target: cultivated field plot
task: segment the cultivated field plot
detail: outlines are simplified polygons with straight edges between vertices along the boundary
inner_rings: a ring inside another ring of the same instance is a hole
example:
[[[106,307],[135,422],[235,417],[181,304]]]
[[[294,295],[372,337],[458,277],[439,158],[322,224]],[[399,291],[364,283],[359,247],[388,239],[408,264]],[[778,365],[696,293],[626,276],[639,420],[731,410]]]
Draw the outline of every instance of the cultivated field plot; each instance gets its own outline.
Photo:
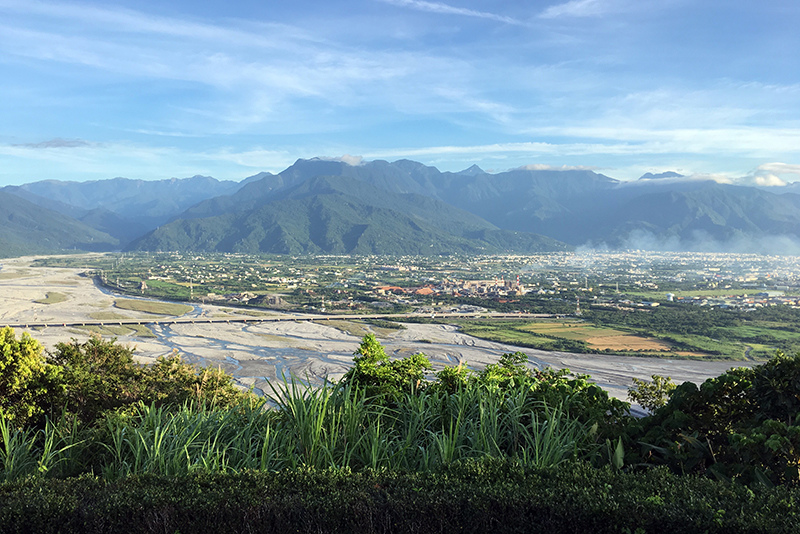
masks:
[[[463,333],[488,340],[548,351],[573,352],[577,353],[606,351],[621,354],[628,354],[662,356],[683,356],[702,357],[703,354],[686,354],[676,351],[676,346],[668,340],[642,334],[632,333],[610,327],[598,326],[580,320],[570,319],[536,321],[458,321]]]
[[[180,316],[193,310],[192,306],[176,303],[151,301],[145,300],[139,300],[119,299],[114,302],[114,307],[121,309],[142,312],[152,314],[156,314],[172,316]]]
[[[523,329],[545,336],[585,342],[591,349],[618,351],[623,352],[632,351],[637,352],[668,351],[672,349],[671,345],[659,339],[630,334],[611,328],[596,326],[579,321],[544,321],[527,324]]]

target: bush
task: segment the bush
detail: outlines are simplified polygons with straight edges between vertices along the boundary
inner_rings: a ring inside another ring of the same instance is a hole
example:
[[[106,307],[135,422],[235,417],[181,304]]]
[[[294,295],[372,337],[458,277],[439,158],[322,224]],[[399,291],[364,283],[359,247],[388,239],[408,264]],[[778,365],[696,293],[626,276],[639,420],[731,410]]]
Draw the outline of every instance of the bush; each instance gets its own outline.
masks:
[[[755,490],[696,477],[676,477],[663,468],[634,474],[593,468],[585,464],[567,464],[555,469],[527,469],[512,461],[481,460],[455,464],[434,473],[406,473],[395,471],[366,471],[297,469],[274,473],[207,474],[179,477],[140,476],[109,483],[89,475],[74,479],[0,485],[0,531],[24,533],[103,533],[196,532],[200,531],[272,533],[277,532],[400,532],[435,533],[444,532],[621,533],[704,532],[793,533],[800,527],[799,491],[781,488]]]
[[[800,413],[800,354],[790,357],[778,352],[769,362],[752,368],[734,368],[716,378],[706,380],[699,388],[689,381],[675,388],[668,403],[651,416],[638,422],[630,439],[640,442],[643,459],[649,463],[664,463],[677,472],[709,473],[724,479],[736,478],[747,483],[760,482],[771,484],[800,484],[800,427],[797,420]]]
[[[246,398],[248,394],[237,389],[231,376],[222,371],[205,368],[198,371],[194,366],[183,362],[178,354],[158,358],[154,364],[148,366],[135,363],[132,349],[113,340],[105,340],[95,335],[82,344],[73,339],[70,343],[57,343],[55,352],[49,355],[50,362],[61,369],[60,377],[63,389],[60,406],[79,417],[83,422],[92,423],[104,412],[144,403],[149,404],[179,406],[190,401],[198,404],[211,403],[221,406],[235,405]]]
[[[9,422],[19,426],[31,423],[40,423],[52,404],[53,398],[60,394],[60,368],[47,363],[43,356],[43,350],[40,344],[26,333],[17,339],[13,329],[6,327],[0,330],[0,414]]]
[[[649,382],[635,378],[632,379],[634,386],[628,389],[628,396],[632,401],[637,403],[648,411],[653,412],[667,403],[676,386],[670,377],[665,377],[658,375],[651,375],[652,381]]]
[[[359,347],[354,353],[354,365],[344,376],[341,383],[365,389],[367,396],[383,402],[393,403],[404,393],[424,388],[425,371],[431,369],[431,365],[428,359],[422,354],[416,354],[409,357],[391,361],[373,334],[366,334]]]

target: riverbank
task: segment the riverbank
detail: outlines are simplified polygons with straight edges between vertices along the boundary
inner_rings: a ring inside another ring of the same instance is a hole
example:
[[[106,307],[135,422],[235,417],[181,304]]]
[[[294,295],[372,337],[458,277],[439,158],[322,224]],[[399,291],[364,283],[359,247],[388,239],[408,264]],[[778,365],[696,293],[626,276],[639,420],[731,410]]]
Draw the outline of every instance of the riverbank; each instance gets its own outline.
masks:
[[[483,340],[464,334],[452,325],[409,323],[405,329],[393,330],[338,319],[332,325],[306,322],[155,325],[155,321],[166,316],[114,305],[116,301],[131,298],[101,289],[80,269],[30,267],[33,257],[4,259],[0,277],[0,324],[21,323],[69,323],[102,319],[110,321],[134,319],[148,322],[147,328],[137,329],[109,325],[103,328],[51,327],[28,331],[48,349],[73,338],[83,340],[95,332],[135,347],[137,358],[144,364],[176,350],[193,363],[222,368],[233,375],[241,386],[265,390],[269,381],[286,373],[316,381],[339,378],[350,366],[353,354],[364,333],[375,333],[390,355],[405,356],[418,352],[424,352],[436,368],[463,363],[474,369],[496,362],[503,353],[522,350],[537,367],[569,368],[574,372],[586,374],[616,397],[624,399],[632,378],[648,379],[652,374],[671,376],[675,382],[692,381],[697,383],[720,374],[732,366],[731,362],[676,360],[542,351]],[[196,303],[182,317],[253,318],[253,314],[271,314],[276,313]],[[48,294],[58,294],[60,298],[48,298]]]

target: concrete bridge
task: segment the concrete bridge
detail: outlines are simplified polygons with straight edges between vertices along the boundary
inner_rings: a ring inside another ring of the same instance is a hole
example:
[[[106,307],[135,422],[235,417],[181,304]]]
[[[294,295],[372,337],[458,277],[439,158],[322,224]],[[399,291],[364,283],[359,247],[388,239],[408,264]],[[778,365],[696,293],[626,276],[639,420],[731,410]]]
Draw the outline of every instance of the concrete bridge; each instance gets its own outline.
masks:
[[[333,320],[367,320],[374,319],[401,322],[405,319],[416,319],[420,318],[435,319],[471,319],[496,320],[550,318],[562,316],[550,314],[514,313],[409,313],[407,314],[380,314],[334,315],[311,314],[297,315],[283,315],[259,317],[214,318],[196,317],[179,317],[172,319],[156,319],[152,320],[142,319],[106,320],[86,320],[62,322],[40,322],[12,323],[1,325],[13,328],[37,328],[60,327],[149,325],[204,324],[255,324],[268,322],[313,321],[321,322]]]

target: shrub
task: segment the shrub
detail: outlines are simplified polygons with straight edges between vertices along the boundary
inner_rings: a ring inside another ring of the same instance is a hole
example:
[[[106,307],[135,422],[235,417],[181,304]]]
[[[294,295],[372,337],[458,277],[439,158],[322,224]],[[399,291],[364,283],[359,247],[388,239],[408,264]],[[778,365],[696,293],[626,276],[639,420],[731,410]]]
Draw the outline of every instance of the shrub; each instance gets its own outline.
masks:
[[[53,397],[59,395],[60,385],[60,368],[47,363],[43,356],[43,350],[40,344],[24,332],[18,340],[13,329],[7,327],[0,329],[0,414],[10,423],[20,426],[30,423],[40,422],[51,406]]]
[[[512,461],[479,460],[455,464],[434,473],[406,473],[395,471],[366,471],[299,469],[272,473],[204,474],[176,477],[138,476],[110,483],[89,475],[74,479],[25,482],[0,486],[0,531],[23,533],[95,533],[198,532],[202,531],[271,533],[284,532],[406,532],[429,533],[449,532],[538,533],[591,533],[736,532],[781,534],[797,532],[800,522],[798,491],[785,488],[751,490],[747,488],[694,477],[677,477],[662,469],[631,473],[592,468],[580,462],[547,469],[527,469]]]
[[[676,386],[670,377],[665,377],[658,375],[651,375],[652,381],[649,382],[635,378],[632,379],[634,386],[628,389],[628,396],[632,401],[637,403],[647,410],[653,412],[667,403]]]
[[[641,452],[646,462],[665,463],[678,472],[706,472],[722,478],[734,478],[749,482],[800,484],[800,430],[797,419],[800,412],[800,354],[790,357],[779,352],[765,364],[751,368],[734,368],[716,378],[707,379],[699,388],[689,381],[675,388],[668,403],[652,416],[638,422],[631,438],[641,444]]]
[[[212,403],[222,406],[234,405],[247,398],[248,394],[236,388],[231,376],[222,371],[207,368],[199,370],[192,365],[182,362],[178,353],[158,358],[154,364],[148,366],[135,363],[132,349],[113,340],[104,340],[98,336],[94,336],[82,344],[73,339],[70,343],[59,343],[49,357],[51,362],[62,370],[60,376],[64,391],[60,400],[61,407],[76,415],[84,422],[91,423],[105,412],[142,403],[149,404],[178,406],[191,401],[197,404]]]
[[[422,354],[416,354],[409,357],[391,361],[373,334],[366,334],[359,347],[354,353],[354,365],[344,376],[341,383],[364,388],[368,396],[387,402],[394,402],[403,394],[417,389],[424,388],[425,371],[431,369],[431,365],[428,359]]]

